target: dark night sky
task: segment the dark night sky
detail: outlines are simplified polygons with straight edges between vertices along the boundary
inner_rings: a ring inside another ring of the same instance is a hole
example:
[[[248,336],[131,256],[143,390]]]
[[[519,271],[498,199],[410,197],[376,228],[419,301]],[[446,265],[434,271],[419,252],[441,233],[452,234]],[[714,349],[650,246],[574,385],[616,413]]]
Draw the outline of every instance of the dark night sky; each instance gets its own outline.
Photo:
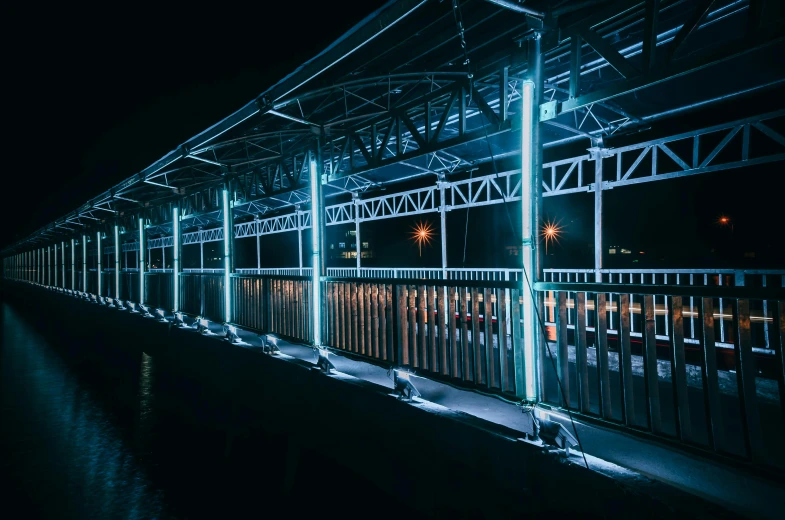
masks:
[[[147,7],[140,4],[102,9],[90,4],[55,4],[45,7],[34,3],[10,2],[2,6],[4,62],[4,106],[3,114],[5,153],[13,159],[4,162],[1,247],[6,246],[80,205],[88,199],[152,163],[185,140],[230,114],[321,50],[384,2],[374,0],[365,2],[362,9],[344,9],[328,2],[261,2],[239,5],[211,4],[209,10],[194,9],[192,5],[166,7],[160,3]]]
[[[6,161],[3,166],[4,202],[1,206],[0,247],[5,247],[153,162],[190,137],[231,113],[323,48],[383,2],[375,0],[354,11],[323,2],[264,2],[264,12],[249,11],[247,7],[212,5],[209,12],[183,8],[139,7],[103,11],[71,4],[43,9],[36,5],[12,3],[3,7],[3,21],[11,30],[3,32],[6,107],[3,113]],[[738,170],[613,190],[606,195],[606,244],[648,251],[637,266],[646,267],[738,266],[742,262],[781,268],[784,251],[775,223],[781,214],[778,190],[764,188],[776,185],[779,169],[777,165]],[[511,230],[503,208],[476,210],[466,234],[464,210],[453,212],[449,218],[450,265],[463,266],[463,248],[468,250],[466,265],[505,265],[504,248],[510,241]],[[591,194],[546,199],[544,217],[562,222],[565,233],[546,266],[585,267],[591,263]],[[394,256],[386,264],[438,265],[438,242],[420,258],[406,240],[411,222],[384,221],[373,225],[381,241]],[[732,215],[736,223],[733,236],[713,223],[721,212]],[[296,256],[269,260],[277,266],[296,263]],[[758,250],[756,260],[741,259],[743,251]],[[478,218],[482,212],[488,213],[490,225]],[[754,106],[740,116],[761,111]],[[438,225],[436,214],[428,219]]]

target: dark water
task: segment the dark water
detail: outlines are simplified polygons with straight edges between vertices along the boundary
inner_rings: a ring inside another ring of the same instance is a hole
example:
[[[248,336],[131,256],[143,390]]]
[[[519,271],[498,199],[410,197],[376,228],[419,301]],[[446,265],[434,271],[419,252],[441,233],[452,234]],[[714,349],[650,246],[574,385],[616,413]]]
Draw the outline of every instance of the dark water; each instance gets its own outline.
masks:
[[[185,380],[144,352],[96,365],[93,355],[69,344],[54,331],[39,331],[12,306],[0,300],[0,470],[2,474],[2,511],[18,511],[15,518],[202,518],[303,516],[341,510],[340,517],[379,517],[382,512],[407,511],[364,480],[311,454],[300,458],[295,477],[284,485],[287,442],[252,430],[230,403],[220,402],[196,381]],[[330,490],[329,482],[339,482],[364,498],[366,504],[381,506],[373,513],[358,503],[356,512],[346,511],[339,496]]]

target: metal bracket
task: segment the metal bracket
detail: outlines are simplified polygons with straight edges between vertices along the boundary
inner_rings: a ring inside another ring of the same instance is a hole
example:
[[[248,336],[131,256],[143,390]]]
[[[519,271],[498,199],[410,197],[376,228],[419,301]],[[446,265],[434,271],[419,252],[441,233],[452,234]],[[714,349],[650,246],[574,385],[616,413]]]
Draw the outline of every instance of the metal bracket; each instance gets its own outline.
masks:
[[[557,103],[559,103],[555,100],[540,104],[540,110],[539,121],[541,122],[556,118],[558,113],[557,108]]]

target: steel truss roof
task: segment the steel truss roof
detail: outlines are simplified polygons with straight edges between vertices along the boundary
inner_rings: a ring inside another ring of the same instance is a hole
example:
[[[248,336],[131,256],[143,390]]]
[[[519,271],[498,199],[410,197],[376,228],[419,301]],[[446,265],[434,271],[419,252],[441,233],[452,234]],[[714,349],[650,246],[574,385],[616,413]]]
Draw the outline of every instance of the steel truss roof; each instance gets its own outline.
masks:
[[[758,0],[530,1],[525,6],[544,15],[526,16],[485,0],[464,0],[454,4],[432,0],[393,0],[361,22],[332,45],[232,115],[184,143],[148,167],[9,249],[19,250],[117,224],[133,231],[140,216],[151,225],[150,235],[170,233],[171,204],[180,203],[184,230],[211,226],[221,220],[220,192],[226,179],[233,179],[236,218],[255,217],[303,208],[309,204],[308,153],[319,142],[328,198],[350,193],[358,194],[413,177],[433,176],[441,181],[489,162],[514,158],[520,141],[513,137],[520,108],[520,84],[528,74],[527,39],[541,34],[545,85],[541,114],[544,148],[581,141],[592,146],[688,108],[719,102],[739,94],[782,85],[785,80],[784,68],[758,66],[766,52],[785,54],[783,20],[779,2]],[[590,189],[582,180],[571,186],[567,179],[580,179],[580,162],[570,157],[544,174],[544,196]],[[677,155],[666,142],[626,148],[623,152],[667,156],[688,173],[711,171],[708,157],[697,165]],[[397,214],[391,206],[362,204],[362,219]],[[752,127],[778,142],[782,136],[758,118]],[[640,160],[613,181],[620,185],[638,181],[634,171]],[[735,70],[733,76],[716,82],[718,63]],[[734,128],[749,139],[750,122]],[[649,99],[656,95],[659,112],[651,113]],[[288,223],[270,227],[268,232],[286,229],[293,223],[279,217]]]

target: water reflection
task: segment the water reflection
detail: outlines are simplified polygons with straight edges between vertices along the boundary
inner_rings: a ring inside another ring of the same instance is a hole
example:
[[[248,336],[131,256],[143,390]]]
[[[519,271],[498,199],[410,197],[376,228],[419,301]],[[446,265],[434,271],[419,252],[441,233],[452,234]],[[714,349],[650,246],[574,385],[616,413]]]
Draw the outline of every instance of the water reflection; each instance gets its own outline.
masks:
[[[2,462],[8,495],[25,507],[26,516],[90,518],[155,518],[167,516],[162,493],[154,486],[137,460],[110,407],[99,401],[87,382],[81,381],[52,349],[44,338],[9,305],[2,302],[0,328],[2,340],[0,344],[0,412],[2,416]],[[143,362],[140,383],[140,426],[149,427],[146,414],[150,409],[152,368],[148,358],[147,371]]]

